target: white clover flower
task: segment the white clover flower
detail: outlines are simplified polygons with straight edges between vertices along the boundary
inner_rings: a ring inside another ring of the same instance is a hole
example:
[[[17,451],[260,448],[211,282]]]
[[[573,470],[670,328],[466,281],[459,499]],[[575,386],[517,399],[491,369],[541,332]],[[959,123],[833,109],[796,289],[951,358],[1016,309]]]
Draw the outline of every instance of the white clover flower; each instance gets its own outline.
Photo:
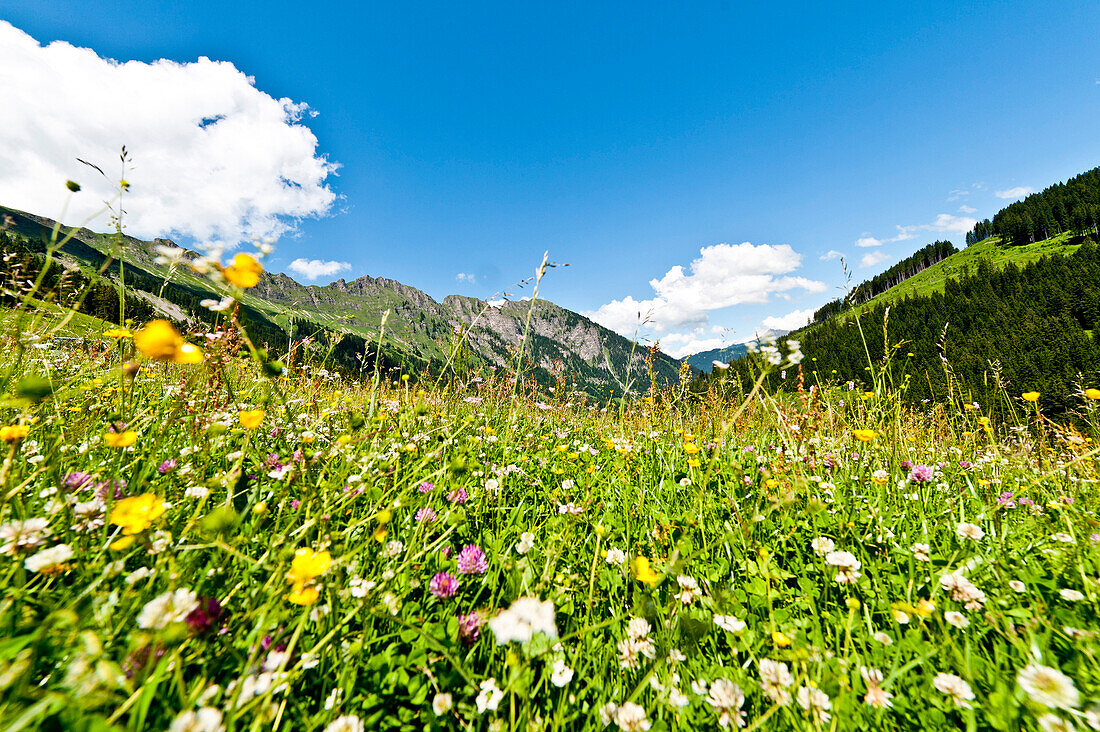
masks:
[[[956,533],[960,539],[969,539],[976,542],[981,540],[985,535],[985,531],[975,524],[964,522],[959,522],[956,527]]]
[[[365,732],[365,726],[363,721],[356,715],[345,715],[337,718],[326,727],[324,732]]]
[[[168,728],[168,732],[222,732],[225,728],[223,724],[223,715],[220,710],[210,707],[203,707],[199,709],[183,711],[176,716]]]
[[[831,709],[831,701],[827,694],[816,687],[803,685],[799,688],[797,694],[797,701],[802,708],[810,712],[815,725],[822,725],[827,723],[831,717],[827,710]]]
[[[527,553],[534,546],[535,536],[532,532],[525,532],[520,536],[520,541],[516,544],[515,549],[516,552],[522,555]]]
[[[758,663],[758,668],[761,679],[761,687],[767,697],[780,706],[784,706],[790,703],[791,699],[790,693],[787,689],[793,684],[794,680],[786,664],[768,659],[760,659]]]
[[[433,699],[432,705],[433,711],[438,717],[448,713],[453,707],[453,700],[451,694],[447,693],[437,693]]]
[[[930,562],[930,547],[928,544],[920,543],[915,543],[910,547],[915,560],[922,562]]]
[[[476,704],[478,713],[483,714],[487,711],[495,711],[498,707],[500,702],[504,696],[503,691],[499,688],[495,679],[491,677],[480,683],[480,690],[476,700]]]
[[[625,732],[644,732],[650,729],[652,723],[647,719],[647,714],[644,708],[632,702],[627,702],[618,707],[615,713],[615,721],[619,728]]]
[[[946,622],[954,627],[963,629],[969,626],[969,619],[964,615],[956,611],[948,611],[944,613],[944,618]]]
[[[817,537],[811,542],[811,546],[815,554],[819,556],[824,556],[835,550],[835,544],[833,540],[827,537]]]
[[[697,582],[694,578],[686,575],[681,575],[676,578],[681,591],[675,596],[683,605],[690,605],[701,595],[701,591]]]
[[[623,550],[616,548],[612,548],[607,551],[605,558],[607,564],[616,566],[620,566],[626,561],[626,555]]]
[[[1048,707],[1063,709],[1072,709],[1079,705],[1080,697],[1072,679],[1055,668],[1033,662],[1020,670],[1017,676],[1017,683],[1033,701]]]
[[[1084,599],[1085,595],[1077,590],[1071,589],[1061,589],[1059,592],[1060,596],[1065,600],[1071,602],[1076,602]]]
[[[66,544],[59,544],[40,551],[26,559],[24,563],[25,568],[30,571],[47,573],[60,568],[74,555],[72,548]]]
[[[184,621],[189,613],[198,606],[196,593],[190,589],[183,588],[173,591],[165,592],[147,603],[138,615],[137,622],[138,626],[145,629],[162,629],[170,624]]]
[[[488,622],[499,646],[513,641],[523,643],[531,640],[535,633],[541,633],[555,640],[558,636],[555,619],[555,609],[552,601],[542,601],[533,597],[520,597],[506,610],[501,612]]]
[[[943,673],[938,673],[933,680],[933,684],[936,689],[952,698],[957,707],[972,708],[970,703],[975,697],[968,683],[956,675]]]
[[[558,688],[563,687],[571,681],[574,675],[574,671],[562,659],[554,660],[552,668],[551,683]]]
[[[714,624],[727,631],[735,633],[746,629],[746,623],[731,615],[714,615],[713,620]]]
[[[1025,583],[1018,580],[1012,580],[1007,583],[1009,587],[1016,592],[1021,593],[1025,592],[1027,588],[1026,587]]]

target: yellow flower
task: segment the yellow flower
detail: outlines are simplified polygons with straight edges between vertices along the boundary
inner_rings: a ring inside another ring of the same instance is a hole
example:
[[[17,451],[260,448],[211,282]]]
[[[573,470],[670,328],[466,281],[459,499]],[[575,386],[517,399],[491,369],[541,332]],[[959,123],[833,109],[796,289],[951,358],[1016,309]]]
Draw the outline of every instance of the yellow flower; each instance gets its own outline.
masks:
[[[655,585],[659,578],[651,569],[649,560],[643,556],[639,556],[635,558],[635,571],[636,577],[639,581],[651,585]]]
[[[109,545],[109,548],[114,551],[121,551],[127,549],[134,543],[134,536],[125,536],[116,540]]]
[[[202,362],[203,356],[201,349],[185,342],[182,336],[171,323],[165,320],[153,320],[133,336],[134,343],[139,352],[148,358],[160,361],[170,361],[183,364],[193,364]]]
[[[387,535],[388,531],[384,525],[379,525],[375,530],[373,534],[373,539],[380,543],[384,541]]]
[[[792,642],[790,638],[780,631],[773,631],[770,636],[777,647],[785,647],[790,646]]]
[[[29,427],[22,425],[7,425],[0,428],[0,440],[9,443],[16,442],[27,437],[29,433]]]
[[[1023,399],[1029,402],[1036,402],[1040,396],[1040,392],[1031,391],[1030,392],[1026,392],[1021,395]]]
[[[1095,400],[1100,398],[1100,389],[1093,388],[1085,389],[1085,396],[1089,399]]]
[[[259,427],[263,420],[265,415],[265,411],[261,409],[255,409],[253,410],[241,410],[238,414],[240,424],[247,429],[255,429]]]
[[[128,337],[132,337],[130,330],[119,328],[112,328],[104,332],[104,336],[115,339]]]
[[[858,440],[862,442],[869,442],[873,440],[877,437],[877,431],[870,429],[854,429],[852,432],[853,436]]]
[[[300,548],[296,551],[292,562],[291,569],[287,576],[288,580],[296,584],[307,582],[325,573],[331,565],[331,556],[327,551],[315,552],[308,548]]]
[[[695,444],[691,442],[685,442],[683,447],[685,452],[690,455],[697,454],[701,449]]]
[[[125,498],[118,501],[113,508],[110,515],[110,522],[121,527],[125,535],[131,535],[139,533],[149,527],[153,521],[160,517],[165,511],[164,503],[155,495],[151,493],[146,493],[141,495]]]
[[[916,610],[917,615],[923,618],[930,617],[934,611],[936,606],[926,599],[921,599],[918,603]]]
[[[115,448],[123,448],[128,447],[136,443],[138,436],[136,432],[132,430],[127,430],[120,432],[108,432],[103,435],[104,442],[108,447]]]
[[[315,603],[319,597],[319,590],[315,587],[297,583],[292,586],[291,592],[286,596],[287,600],[295,604],[305,606],[311,605]]]
[[[236,255],[229,266],[223,269],[223,273],[227,281],[234,285],[244,288],[251,288],[257,284],[260,276],[263,272],[263,268],[259,262],[249,254],[242,253]]]

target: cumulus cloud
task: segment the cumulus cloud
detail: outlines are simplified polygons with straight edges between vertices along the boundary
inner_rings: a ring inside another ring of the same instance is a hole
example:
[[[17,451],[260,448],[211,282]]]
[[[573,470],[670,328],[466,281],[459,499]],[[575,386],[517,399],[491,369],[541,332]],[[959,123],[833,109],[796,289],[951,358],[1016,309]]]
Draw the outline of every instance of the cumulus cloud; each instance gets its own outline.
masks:
[[[660,340],[661,351],[677,359],[697,353],[723,347],[730,344],[727,338],[705,337],[701,328],[697,330],[685,333],[673,333],[663,336]]]
[[[864,235],[855,242],[856,247],[864,248],[881,246],[883,242],[876,238],[868,235]]]
[[[804,310],[795,310],[785,315],[768,317],[763,320],[762,324],[765,329],[772,330],[782,330],[791,331],[806,325],[812,320],[814,309],[806,309]]]
[[[1029,186],[1017,186],[1015,187],[1004,190],[995,191],[994,195],[999,198],[1004,199],[1016,199],[1025,197],[1035,192],[1033,188]]]
[[[649,281],[656,295],[651,299],[636,300],[631,296],[602,305],[598,310],[584,312],[586,316],[610,329],[628,336],[639,330],[652,330],[659,333],[704,327],[708,322],[708,312],[739,304],[766,303],[772,294],[798,289],[813,293],[825,291],[825,283],[790,274],[800,266],[802,257],[787,245],[755,245],[745,242],[737,245],[719,244],[701,248],[699,257],[691,262],[687,270],[681,265],[672,266],[662,278]]]
[[[351,266],[348,262],[319,260],[319,259],[308,260],[303,258],[299,258],[292,261],[288,266],[289,270],[307,280],[314,281],[324,277],[330,277],[344,271],[350,270]]]
[[[948,202],[954,201],[966,196],[969,195],[969,191],[962,189],[953,189],[950,193],[947,199]]]
[[[878,251],[873,251],[866,254],[860,259],[860,268],[867,268],[872,267],[886,261],[889,257],[884,252]]]
[[[977,209],[966,205],[959,206],[959,212],[965,214],[971,214],[976,213]]]
[[[468,273],[460,272],[455,276],[455,280],[460,283],[476,284],[476,276],[472,273]]]
[[[8,23],[0,20],[0,88],[5,99],[0,107],[0,201],[19,209],[56,218],[63,206],[66,179],[75,180],[85,188],[73,198],[66,223],[78,223],[99,208],[120,175],[118,153],[125,144],[133,161],[125,203],[127,231],[140,237],[183,236],[198,242],[231,246],[249,238],[277,236],[291,230],[298,219],[328,214],[336,196],[326,183],[339,167],[317,152],[318,139],[301,121],[310,111],[306,104],[272,97],[254,86],[254,80],[231,64],[202,58],[185,64],[167,60],[121,63],[60,41],[45,45]],[[112,178],[111,183],[76,158],[96,164]],[[102,229],[106,218],[91,223]]]
[[[835,250],[830,250],[818,258],[822,261],[829,261],[837,259],[843,256],[842,252]]]

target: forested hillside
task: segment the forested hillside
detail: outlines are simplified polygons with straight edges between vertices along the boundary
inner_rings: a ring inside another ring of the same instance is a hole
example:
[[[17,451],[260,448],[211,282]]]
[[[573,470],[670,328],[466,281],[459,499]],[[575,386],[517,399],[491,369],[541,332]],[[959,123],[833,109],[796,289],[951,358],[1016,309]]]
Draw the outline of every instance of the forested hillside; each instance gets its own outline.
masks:
[[[1050,238],[1066,232],[1078,235],[1100,236],[1100,168],[1094,168],[1063,183],[1058,183],[1008,206],[989,219],[979,222],[967,236],[968,245],[992,236],[998,236],[1007,242],[1018,246]]]

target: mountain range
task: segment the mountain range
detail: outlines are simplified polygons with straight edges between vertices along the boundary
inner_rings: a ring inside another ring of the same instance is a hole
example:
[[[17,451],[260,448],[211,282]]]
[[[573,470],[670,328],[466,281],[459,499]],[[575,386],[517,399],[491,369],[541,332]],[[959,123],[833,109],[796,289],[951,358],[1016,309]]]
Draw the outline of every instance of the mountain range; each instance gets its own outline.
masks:
[[[439,302],[416,288],[388,278],[365,276],[347,282],[343,278],[326,285],[304,285],[281,273],[266,273],[241,299],[241,317],[252,338],[278,353],[307,336],[333,348],[329,356],[346,368],[361,369],[374,357],[366,354],[380,341],[382,362],[409,371],[508,369],[514,365],[516,351],[529,327],[526,361],[535,380],[547,386],[558,383],[600,398],[622,395],[627,388],[644,390],[651,383],[647,349],[581,315],[545,300],[493,302],[452,294]],[[202,302],[222,297],[210,279],[187,266],[169,267],[164,256],[193,260],[200,256],[165,239],[145,240],[78,229],[57,257],[66,278],[93,282],[102,268],[102,280],[117,291],[125,280],[128,313],[168,318],[187,328],[216,317]],[[0,218],[8,221],[0,246],[40,260],[56,222],[44,217],[0,206]],[[662,384],[680,379],[681,362],[658,351],[652,359],[652,377]],[[86,300],[81,311],[109,322],[119,317],[108,292],[103,308]],[[53,293],[64,300],[63,287]]]

